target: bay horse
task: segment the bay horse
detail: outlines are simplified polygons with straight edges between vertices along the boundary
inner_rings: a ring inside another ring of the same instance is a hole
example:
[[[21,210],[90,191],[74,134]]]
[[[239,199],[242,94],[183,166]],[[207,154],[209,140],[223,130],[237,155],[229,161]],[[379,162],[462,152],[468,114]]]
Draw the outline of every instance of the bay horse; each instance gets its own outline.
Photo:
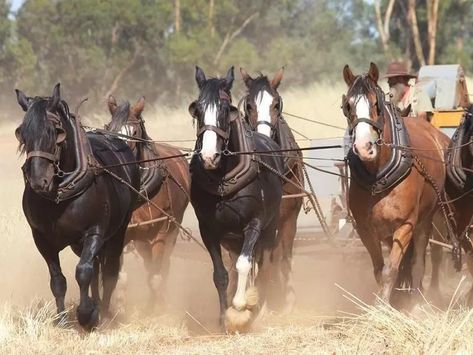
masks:
[[[170,260],[179,232],[178,225],[166,217],[171,216],[180,224],[189,201],[190,184],[189,164],[184,156],[171,159],[141,163],[140,168],[142,185],[141,189],[147,186],[145,194],[160,210],[146,202],[139,208],[133,212],[131,223],[125,235],[125,245],[133,243],[137,251],[143,259],[148,273],[148,284],[151,292],[150,305],[152,307],[157,299],[163,301],[170,267]],[[119,132],[136,140],[128,139],[127,143],[132,150],[137,161],[178,155],[182,152],[176,147],[162,143],[155,143],[147,133],[142,115],[146,99],[142,96],[125,114],[117,117],[116,113],[119,108],[114,97],[110,96],[107,103],[109,110],[112,115],[112,121],[107,125],[107,129],[113,132]],[[155,179],[158,183],[147,184],[147,180]],[[154,170],[155,176],[149,177],[149,172]]]
[[[277,242],[276,233],[283,184],[277,174],[281,174],[283,170],[283,160],[278,156],[269,153],[278,148],[277,144],[269,138],[245,127],[237,108],[231,105],[231,89],[234,79],[233,67],[229,69],[225,78],[207,78],[201,68],[196,67],[195,78],[200,92],[197,100],[190,104],[189,111],[191,115],[197,122],[197,138],[195,146],[195,153],[191,161],[191,201],[196,214],[202,239],[211,257],[214,269],[213,278],[219,297],[221,326],[225,325],[227,331],[246,330],[257,315],[265,299],[266,282],[271,272],[272,254]],[[239,254],[236,264],[238,275],[237,288],[232,301],[232,307],[227,309],[227,300],[228,274],[222,260],[221,245],[234,253]],[[249,156],[228,153],[243,150],[248,143],[251,147],[244,152],[268,152],[260,156],[252,156],[250,163],[251,179],[244,173],[227,180],[228,173],[239,168],[241,162]],[[255,283],[258,291],[247,286],[253,262],[258,264],[258,272]]]
[[[347,64],[343,70],[343,77],[349,89],[341,104],[346,117],[353,144],[348,156],[351,175],[351,182],[349,190],[349,207],[355,220],[358,233],[372,260],[375,278],[380,288],[379,295],[380,299],[387,302],[392,301],[392,292],[395,287],[407,287],[415,296],[422,287],[422,281],[424,273],[426,249],[431,232],[433,215],[437,209],[446,178],[444,150],[449,144],[448,137],[424,120],[413,117],[402,119],[393,106],[384,100],[384,94],[378,85],[379,71],[375,64],[371,63],[368,74],[355,76]],[[387,244],[390,252],[386,263],[383,257],[381,243]],[[399,137],[401,143],[396,143],[394,137]],[[408,149],[400,149],[402,144]]]
[[[244,69],[240,68],[242,78],[247,89],[247,93],[243,102],[245,115],[245,119],[252,129],[271,138],[283,149],[299,149],[291,130],[282,115],[283,101],[277,89],[283,77],[284,68],[280,69],[271,80],[262,74],[255,78],[251,77]],[[294,240],[297,230],[297,221],[303,202],[303,197],[284,198],[281,202],[277,230],[278,250],[281,260],[281,269],[283,286],[281,291],[276,288],[275,292],[283,292],[285,311],[291,311],[294,305],[295,297],[292,280],[292,260]],[[302,153],[298,151],[283,153],[285,165],[285,177],[293,182],[283,181],[283,194],[288,196],[302,193],[304,186],[304,176],[302,162]]]
[[[473,243],[471,239],[471,231],[473,224],[473,123],[473,105],[470,104],[465,111],[464,117],[454,134],[447,154],[447,173],[446,190],[452,201],[456,226],[457,235],[460,236],[460,243],[465,251],[466,261],[470,273],[473,277]],[[467,300],[469,307],[473,306],[473,285],[469,292]]]
[[[137,197],[128,186],[119,181],[117,177],[135,188],[139,188],[139,172],[136,164],[120,166],[108,169],[115,177],[95,167],[132,163],[135,159],[129,147],[122,140],[105,138],[102,134],[86,133],[79,124],[78,118],[69,113],[68,104],[60,97],[60,87],[57,83],[51,97],[27,97],[21,90],[16,90],[18,103],[26,113],[22,122],[15,132],[22,152],[26,154],[26,160],[22,168],[25,181],[25,188],[23,196],[23,211],[30,226],[35,244],[48,266],[51,279],[50,284],[56,303],[59,320],[65,319],[65,306],[66,280],[60,268],[59,252],[69,245],[80,258],[75,275],[80,288],[80,302],[77,308],[77,317],[80,325],[89,330],[95,327],[99,320],[98,272],[99,260],[103,279],[103,293],[100,309],[102,315],[107,315],[111,296],[117,282],[125,233],[133,208],[137,202]],[[72,183],[63,188],[62,183],[72,178]],[[88,295],[91,286],[93,299]]]

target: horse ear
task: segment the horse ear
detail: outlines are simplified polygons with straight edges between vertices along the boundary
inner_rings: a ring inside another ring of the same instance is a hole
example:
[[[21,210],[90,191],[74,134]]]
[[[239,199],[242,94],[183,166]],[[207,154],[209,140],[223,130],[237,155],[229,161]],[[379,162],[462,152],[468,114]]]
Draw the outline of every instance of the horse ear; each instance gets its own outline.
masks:
[[[351,70],[348,64],[344,66],[343,71],[343,76],[346,83],[349,87],[352,85],[355,80],[356,77],[355,76]]]
[[[377,84],[379,77],[379,70],[376,64],[372,62],[370,64],[369,73],[368,71],[368,76],[372,79],[375,84]]]
[[[193,102],[189,105],[188,110],[190,114],[193,118],[196,118],[197,112],[197,104],[195,100],[194,102]]]
[[[204,72],[200,67],[196,66],[195,77],[199,89],[203,89],[202,88],[206,80],[206,78]]]
[[[139,117],[143,111],[144,110],[145,102],[145,97],[143,96],[138,99],[138,100],[135,104],[132,109],[133,114],[137,117]]]
[[[246,70],[240,67],[240,73],[244,82],[246,87],[249,88],[251,85],[254,79],[245,71]]]
[[[107,103],[110,113],[113,115],[117,109],[117,104],[116,100],[114,96],[110,95],[108,98]]]
[[[20,144],[23,144],[24,142],[22,137],[21,134],[22,125],[20,125],[20,126],[16,128],[15,133],[15,135]]]
[[[48,111],[55,111],[55,110],[61,99],[60,94],[60,83],[57,83],[54,88],[53,91],[52,95],[49,100],[48,105]]]
[[[225,89],[229,91],[231,90],[234,79],[234,66],[232,66],[228,71],[225,78]]]
[[[25,112],[28,110],[28,99],[27,97],[21,90],[15,89],[18,104],[20,105]]]
[[[284,71],[284,67],[281,67],[278,71],[273,78],[271,82],[271,87],[276,90],[280,84],[281,81],[283,77]]]

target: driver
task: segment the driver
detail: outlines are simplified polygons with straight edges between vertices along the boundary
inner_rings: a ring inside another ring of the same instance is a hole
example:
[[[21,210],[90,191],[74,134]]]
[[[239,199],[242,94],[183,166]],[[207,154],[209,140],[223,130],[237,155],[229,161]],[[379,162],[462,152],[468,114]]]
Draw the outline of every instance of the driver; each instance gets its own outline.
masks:
[[[431,99],[423,89],[421,85],[416,85],[415,80],[417,76],[410,73],[407,68],[407,63],[396,61],[389,64],[385,76],[388,82],[391,101],[401,112],[405,116],[412,117],[416,116],[421,117],[430,121],[433,111]]]

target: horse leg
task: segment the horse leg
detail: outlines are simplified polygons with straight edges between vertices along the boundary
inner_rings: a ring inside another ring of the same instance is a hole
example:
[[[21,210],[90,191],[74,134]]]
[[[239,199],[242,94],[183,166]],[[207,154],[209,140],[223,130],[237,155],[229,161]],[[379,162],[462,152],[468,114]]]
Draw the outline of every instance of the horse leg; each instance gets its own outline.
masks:
[[[94,269],[94,261],[104,243],[102,236],[96,234],[85,236],[80,260],[76,268],[75,276],[80,288],[80,303],[77,309],[77,316],[79,324],[86,329],[89,330],[93,329],[97,324],[99,319],[98,305],[89,297],[88,291],[93,277]]]
[[[247,283],[249,273],[251,269],[254,247],[261,233],[261,223],[258,219],[254,219],[243,229],[244,237],[244,241],[242,249],[236,263],[236,267],[238,274],[237,289],[233,298],[232,303],[235,309],[240,311],[246,308],[247,302],[245,294]]]
[[[412,288],[414,292],[414,302],[416,304],[422,290],[422,281],[424,276],[425,270],[425,256],[429,238],[431,234],[431,226],[425,232],[421,231],[414,238],[413,242],[413,246],[412,275]]]
[[[296,297],[293,285],[292,274],[292,260],[294,240],[297,229],[297,218],[299,210],[295,210],[283,223],[279,225],[278,232],[278,241],[282,248],[281,272],[283,285],[282,293],[285,299],[284,300],[285,313],[288,313],[292,311],[294,307]]]
[[[170,267],[170,259],[177,238],[178,230],[179,229],[175,228],[170,232],[158,238],[158,242],[153,244],[151,249],[150,277],[149,282],[152,294],[153,301],[158,301],[158,305],[162,308],[164,308],[166,303],[165,300],[165,293]]]
[[[381,287],[381,291],[379,295],[382,301],[388,303],[390,302],[391,294],[398,277],[399,267],[404,254],[412,239],[413,231],[413,227],[411,223],[405,223],[396,230],[393,235],[393,245],[388,259],[388,263],[382,268]]]
[[[431,298],[434,303],[438,304],[442,304],[442,297],[440,289],[440,270],[442,265],[443,255],[443,248],[442,246],[431,243],[430,246],[431,272],[431,279],[429,289],[429,293]],[[434,227],[440,228],[445,226],[445,222],[441,221],[435,224],[435,219],[432,228],[433,232],[431,235],[434,240],[443,241],[443,239],[439,232]],[[443,229],[440,230],[443,231]]]
[[[227,290],[227,302],[231,303],[232,299],[235,294],[237,287],[238,274],[236,268],[236,263],[238,258],[238,254],[232,249],[231,248],[228,252],[230,265],[229,274],[229,282]]]
[[[221,248],[219,241],[219,239],[206,228],[201,224],[199,224],[202,238],[203,242],[209,253],[212,261],[214,270],[213,273],[213,280],[218,292],[220,308],[220,323],[223,328],[224,322],[225,312],[227,308],[227,302],[226,293],[228,285],[228,274],[222,259]]]
[[[124,241],[127,224],[122,229],[108,240],[104,247],[104,262],[102,268],[103,292],[102,303],[102,307],[101,311],[103,315],[108,316],[109,314],[110,302],[112,294],[117,284],[121,263],[121,257],[124,245]]]
[[[95,258],[94,259],[94,270],[93,277],[91,283],[91,292],[92,298],[96,304],[100,304],[100,294],[99,287],[100,267],[100,261],[99,256]]]
[[[66,320],[65,307],[65,296],[67,288],[67,284],[66,279],[61,270],[58,251],[50,247],[45,240],[41,237],[39,233],[34,231],[33,234],[35,244],[46,262],[50,273],[50,287],[55,299],[57,310],[58,318],[57,322],[60,323]]]
[[[358,230],[360,238],[363,244],[367,250],[370,256],[372,263],[373,267],[373,271],[375,279],[379,287],[381,288],[382,282],[382,272],[384,265],[384,260],[382,252],[382,248],[381,244],[377,238],[373,237],[373,235],[367,233],[360,228]]]

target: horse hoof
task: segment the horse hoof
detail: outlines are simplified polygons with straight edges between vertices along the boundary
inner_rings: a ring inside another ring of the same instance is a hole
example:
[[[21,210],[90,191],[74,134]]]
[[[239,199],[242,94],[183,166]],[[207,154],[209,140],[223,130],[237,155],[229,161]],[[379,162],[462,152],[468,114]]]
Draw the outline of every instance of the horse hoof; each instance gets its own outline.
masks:
[[[243,332],[247,332],[250,328],[252,317],[252,312],[248,309],[242,310],[244,311],[239,311],[232,307],[227,309],[225,315],[225,319],[224,323],[226,332],[230,334],[238,333]]]
[[[97,326],[99,321],[99,310],[97,306],[92,302],[87,306],[82,308],[79,306],[77,310],[77,318],[79,323],[85,330],[90,331],[94,330]]]

